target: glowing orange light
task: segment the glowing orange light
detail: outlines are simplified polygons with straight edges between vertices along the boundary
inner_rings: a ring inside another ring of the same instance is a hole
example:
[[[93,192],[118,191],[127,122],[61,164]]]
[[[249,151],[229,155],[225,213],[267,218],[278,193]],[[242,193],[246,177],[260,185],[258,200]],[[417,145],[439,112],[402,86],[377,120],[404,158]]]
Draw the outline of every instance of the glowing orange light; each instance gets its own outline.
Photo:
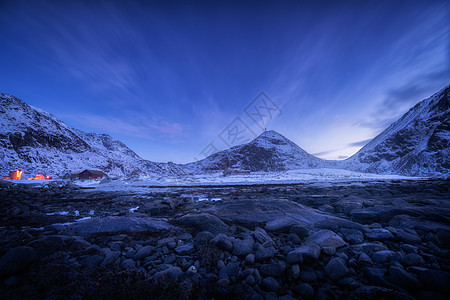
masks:
[[[11,171],[10,174],[9,178],[15,180],[20,180],[21,178],[21,176],[23,172],[21,170],[17,170],[15,171]]]

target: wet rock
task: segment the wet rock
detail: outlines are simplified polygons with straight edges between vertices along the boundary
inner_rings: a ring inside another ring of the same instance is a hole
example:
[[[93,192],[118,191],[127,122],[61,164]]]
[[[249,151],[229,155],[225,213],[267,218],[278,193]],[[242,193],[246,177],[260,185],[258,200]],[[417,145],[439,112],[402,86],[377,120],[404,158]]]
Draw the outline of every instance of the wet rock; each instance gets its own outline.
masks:
[[[305,244],[313,244],[317,245],[321,248],[325,248],[326,247],[335,249],[343,246],[347,244],[337,235],[337,234],[330,230],[321,230],[312,234],[306,239]]]
[[[146,257],[150,256],[155,250],[155,247],[151,246],[145,246],[141,248],[136,252],[136,253],[133,258],[136,260],[140,260],[145,258]]]
[[[157,247],[164,247],[164,246],[168,248],[169,249],[174,249],[176,247],[177,243],[172,237],[168,237],[168,238],[161,239],[157,241],[156,246]]]
[[[179,267],[169,266],[169,267],[165,269],[154,274],[155,279],[156,278],[159,278],[164,275],[165,276],[166,276],[172,280],[175,281],[179,280],[178,279],[183,273],[181,269]]]
[[[341,232],[344,237],[345,240],[351,244],[359,244],[364,242],[364,237],[361,231],[354,229],[350,229],[345,228],[341,229]]]
[[[381,250],[383,251],[378,251],[374,253],[373,252],[372,259],[375,263],[382,264],[388,262],[394,257],[395,254],[396,253],[390,250]]]
[[[269,276],[269,277],[264,278],[261,285],[262,289],[269,292],[274,292],[278,290],[279,286],[279,285],[276,279],[272,277]]]
[[[221,271],[225,272],[228,276],[232,276],[236,277],[238,275],[239,271],[239,262],[231,262],[227,264]]]
[[[149,214],[152,216],[157,216],[166,214],[171,210],[170,205],[162,203],[146,203],[143,207],[138,210],[148,214]]]
[[[58,251],[70,249],[85,249],[92,245],[80,237],[65,236],[63,235],[51,235],[42,237],[27,244],[27,245],[35,250],[39,258],[43,258],[48,256]]]
[[[317,208],[321,211],[328,213],[335,213],[335,210],[333,206],[326,204],[320,206]]]
[[[253,254],[248,254],[245,258],[245,263],[249,265],[251,265],[255,263],[255,255]]]
[[[397,235],[396,233],[397,238],[406,243],[411,244],[418,244],[422,243],[422,242],[421,238],[417,235],[409,233],[403,230],[399,229],[398,231],[397,229]]]
[[[256,227],[252,234],[253,234],[254,239],[260,243],[263,244],[267,242],[269,242],[273,243],[273,241],[271,237],[269,236],[265,230],[259,227]]]
[[[191,234],[187,233],[183,233],[179,235],[175,238],[178,240],[186,241],[190,241],[194,238],[193,237]]]
[[[186,255],[191,254],[195,252],[195,248],[193,244],[194,243],[184,243],[186,244],[179,245],[179,246],[175,248],[175,252],[179,255]]]
[[[405,244],[401,246],[402,250],[406,252],[407,253],[418,253],[418,248],[416,246],[408,245],[410,244]]]
[[[335,281],[341,278],[347,274],[348,272],[345,262],[343,259],[336,257],[331,259],[325,267],[325,270],[329,278]]]
[[[290,233],[287,237],[288,241],[292,242],[293,244],[300,245],[301,243],[301,239],[296,234]]]
[[[285,264],[280,262],[281,263],[277,263],[263,264],[259,267],[260,274],[264,277],[270,277],[268,276],[275,277],[281,277],[285,270]]]
[[[394,238],[394,237],[390,231],[386,229],[380,228],[376,228],[378,229],[374,229],[370,232],[366,234],[367,239],[372,240],[382,241],[387,240],[393,240]]]
[[[362,267],[362,272],[367,279],[368,279],[370,283],[377,285],[388,287],[393,287],[393,285],[388,283],[385,279],[385,275],[387,272],[387,270],[383,268],[366,267]]]
[[[210,240],[211,240],[214,238],[214,234],[208,231],[202,231],[197,234],[194,241],[195,246],[197,247],[208,244]]]
[[[392,217],[388,224],[393,227],[400,228],[404,228],[404,224],[409,222],[414,219],[413,217],[408,215],[403,214],[399,214],[393,217]]]
[[[24,205],[18,205],[7,210],[7,215],[10,217],[16,217],[20,216],[21,217],[25,217],[29,216],[30,210],[28,206]]]
[[[249,238],[248,238],[241,240],[242,239],[237,239],[234,241],[233,248],[233,254],[239,256],[245,256],[251,253],[252,253],[253,249],[254,240]]]
[[[266,230],[278,233],[287,232],[288,232],[293,225],[297,225],[301,222],[291,217],[281,217],[279,218],[278,218],[268,222],[265,227]]]
[[[93,255],[86,258],[84,264],[91,267],[97,267],[103,262],[104,258],[103,256],[97,255]]]
[[[343,228],[360,230],[360,231],[364,229],[364,228],[361,224],[344,219],[336,218],[328,218],[330,219],[320,221],[315,223],[314,225],[316,228],[327,229],[331,230],[336,231]]]
[[[436,234],[437,244],[439,247],[444,248],[450,248],[450,229],[439,229]]]
[[[450,293],[450,284],[449,286],[450,278],[450,273],[448,272],[443,271],[439,270],[425,270],[421,272],[419,272],[419,277],[420,281],[424,284],[426,288],[433,291],[437,291],[443,293]]]
[[[306,283],[301,283],[297,285],[296,285],[293,290],[302,298],[300,299],[307,299],[305,300],[312,299],[313,299],[314,295],[314,290],[310,284]]]
[[[223,234],[217,234],[211,241],[211,243],[219,248],[219,249],[227,251],[231,251],[233,247],[233,244],[231,238]]]
[[[272,247],[263,247],[257,250],[255,254],[255,261],[258,261],[256,262],[267,260],[271,258],[275,255],[275,248],[271,246]]]
[[[294,279],[295,279],[299,278],[300,274],[300,268],[298,264],[295,264],[291,266],[290,271],[290,276]]]
[[[103,261],[100,265],[102,267],[106,266],[115,262],[118,257],[119,259],[119,257],[121,253],[120,251],[109,251],[111,252],[107,252],[105,257]]]
[[[407,253],[403,261],[405,265],[410,266],[420,266],[425,264],[425,261],[419,254],[415,253]]]
[[[359,262],[366,264],[372,264],[372,259],[365,253],[361,253],[358,258]]]
[[[302,254],[303,259],[309,261],[314,261],[318,259],[320,255],[321,250],[319,246],[317,245],[303,245],[299,247],[294,251],[297,251]]]
[[[297,224],[312,224],[316,222],[330,218],[330,216],[320,213],[313,209],[288,200],[278,199],[274,202],[272,197],[254,198],[256,199],[236,199],[232,201],[224,201],[213,206],[207,210],[225,220],[236,223],[243,224],[248,224],[248,226],[253,226],[266,223],[265,230],[276,231],[280,230],[284,232],[291,226]]]
[[[256,281],[253,275],[250,275],[244,280],[245,284],[246,284],[250,286],[251,286],[255,285]]]
[[[395,215],[403,214],[418,215],[418,213],[406,208],[397,207],[393,205],[375,205],[375,206],[364,208],[351,210],[350,214],[353,220],[360,223],[364,223],[369,224],[377,222],[389,222]]]
[[[121,251],[121,246],[122,242],[112,242],[109,247],[111,247],[109,248],[113,251]]]
[[[136,262],[134,260],[130,259],[126,259],[120,264],[122,265],[120,265],[122,269],[131,269],[136,267]]]
[[[355,253],[359,254],[363,252],[370,255],[373,252],[385,250],[387,250],[387,247],[384,245],[380,243],[363,243],[361,244],[352,245],[351,244],[350,249],[353,253]]]
[[[366,299],[395,299],[410,300],[414,300],[414,298],[410,296],[403,293],[398,292],[392,289],[387,288],[378,286],[372,286],[366,285],[368,286],[362,286],[358,288],[350,295],[349,299],[353,300]]]
[[[177,220],[184,225],[196,228],[203,231],[208,231],[214,234],[223,233],[228,231],[229,227],[220,219],[216,216],[210,214],[204,213],[199,214],[189,214],[182,217]]]
[[[167,256],[164,260],[164,264],[172,264],[176,262],[177,256],[174,254]]]
[[[403,269],[398,267],[392,266],[389,269],[390,274],[389,279],[392,283],[406,290],[414,292],[421,291],[419,290],[423,289],[423,285],[422,284],[414,274],[409,273]]]
[[[122,231],[131,232],[159,232],[173,228],[173,226],[166,222],[150,218],[129,217],[125,216],[118,217],[112,216],[114,217],[92,218],[74,223],[68,226],[66,230],[71,233],[81,236],[104,233],[110,233]]]
[[[313,269],[304,269],[306,270],[302,270],[300,276],[301,280],[305,282],[313,282],[317,281],[317,276]]]
[[[307,237],[309,235],[309,231],[305,226],[299,225],[294,225],[290,227],[290,233],[296,234],[299,238],[303,239]]]
[[[289,264],[301,264],[303,261],[303,256],[301,252],[297,250],[292,250],[294,251],[289,252],[286,257],[286,262]]]
[[[223,261],[224,260],[219,260],[217,263],[217,269],[220,270],[225,267],[225,265]]]
[[[30,264],[38,260],[38,255],[34,249],[30,247],[24,246],[20,246],[18,247],[12,248],[7,251],[6,254],[1,257],[0,262],[0,276],[8,276],[19,273],[25,269]]]
[[[11,276],[13,277],[10,277],[4,281],[5,285],[9,287],[11,287],[16,286],[20,284],[20,278],[16,276]]]
[[[239,281],[241,281],[245,279],[249,276],[253,274],[254,270],[255,269],[250,268],[248,269],[246,269],[242,271],[239,271],[238,276],[237,276]]]

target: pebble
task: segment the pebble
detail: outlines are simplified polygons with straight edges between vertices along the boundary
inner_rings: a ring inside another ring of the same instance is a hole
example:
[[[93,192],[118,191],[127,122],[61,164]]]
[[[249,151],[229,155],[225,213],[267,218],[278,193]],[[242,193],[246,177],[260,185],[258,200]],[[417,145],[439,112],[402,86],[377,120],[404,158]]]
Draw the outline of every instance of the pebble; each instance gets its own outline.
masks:
[[[325,270],[329,278],[335,281],[341,278],[347,274],[348,272],[345,262],[343,259],[337,257],[333,257],[328,263],[325,267]]]
[[[269,276],[269,277],[264,278],[261,285],[262,289],[269,292],[274,292],[278,290],[279,285],[276,279],[272,277]]]

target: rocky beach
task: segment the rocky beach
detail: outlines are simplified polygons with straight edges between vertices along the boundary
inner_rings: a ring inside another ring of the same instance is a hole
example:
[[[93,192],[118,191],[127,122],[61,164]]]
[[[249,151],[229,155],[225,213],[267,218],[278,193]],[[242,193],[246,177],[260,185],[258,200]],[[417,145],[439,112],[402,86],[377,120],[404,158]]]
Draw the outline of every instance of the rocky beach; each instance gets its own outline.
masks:
[[[120,191],[102,191],[59,180],[45,185],[0,182],[0,198],[2,202],[0,213],[0,297],[4,299],[101,299],[105,298],[164,299],[447,299],[450,294],[450,205],[448,180],[372,180],[374,181],[225,186],[199,186],[150,189],[146,192]]]

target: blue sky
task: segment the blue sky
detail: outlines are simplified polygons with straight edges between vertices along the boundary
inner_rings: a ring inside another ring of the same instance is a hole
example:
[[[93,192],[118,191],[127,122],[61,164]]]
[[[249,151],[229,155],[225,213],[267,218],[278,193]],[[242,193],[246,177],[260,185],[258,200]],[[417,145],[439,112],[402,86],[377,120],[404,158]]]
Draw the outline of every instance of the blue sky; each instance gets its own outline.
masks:
[[[46,110],[70,125],[89,132],[106,133],[122,141],[142,157],[155,161],[190,162],[215,149],[223,149],[239,140],[229,141],[228,129],[246,130],[247,139],[260,134],[263,127],[278,131],[309,152],[327,159],[341,159],[354,153],[417,102],[431,95],[450,82],[450,3],[446,1],[228,1],[214,3],[195,1],[34,1],[0,1],[0,92],[10,93],[30,104]],[[258,107],[261,91],[272,108],[258,126],[246,109]]]

